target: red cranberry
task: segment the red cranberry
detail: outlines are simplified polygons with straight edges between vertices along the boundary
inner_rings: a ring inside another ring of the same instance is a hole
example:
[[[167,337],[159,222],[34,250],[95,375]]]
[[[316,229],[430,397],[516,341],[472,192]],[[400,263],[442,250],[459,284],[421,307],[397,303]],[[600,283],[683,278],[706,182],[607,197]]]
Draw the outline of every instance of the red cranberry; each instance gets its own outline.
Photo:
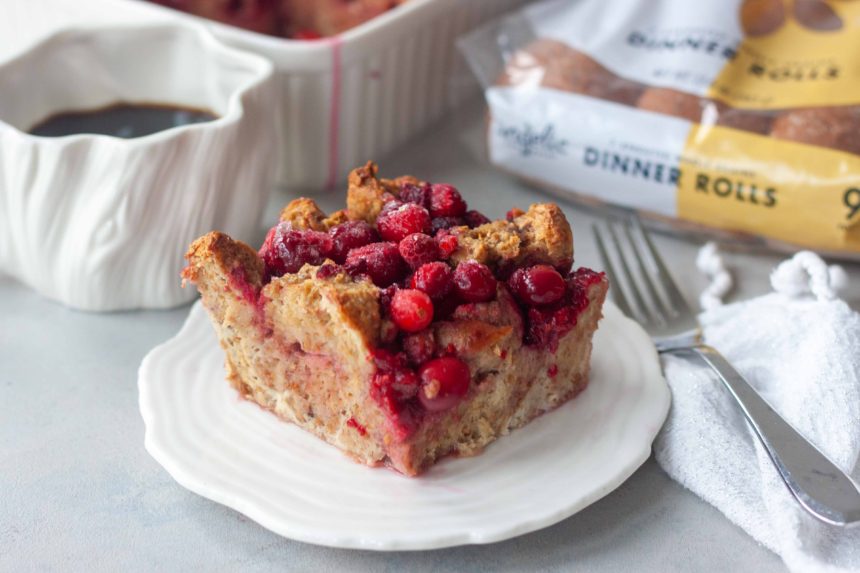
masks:
[[[470,228],[474,228],[491,222],[491,220],[480,212],[473,210],[471,210],[466,212],[463,216],[464,221]]]
[[[431,230],[434,234],[441,230],[461,226],[466,226],[466,222],[464,218],[460,217],[438,217],[431,220]]]
[[[431,186],[430,197],[430,212],[433,217],[460,217],[466,212],[467,206],[459,192],[455,187],[447,184],[435,184]]]
[[[452,253],[458,249],[459,242],[456,236],[446,230],[441,230],[435,234],[435,239],[439,248],[440,257],[444,259],[449,258]]]
[[[585,267],[581,267],[569,275],[569,279],[578,285],[587,288],[592,285],[600,283],[606,275],[602,272],[597,272],[591,269]]]
[[[404,203],[397,207],[387,210],[383,209],[377,219],[377,228],[381,237],[386,241],[399,242],[408,235],[414,233],[429,233],[431,228],[431,221],[430,216],[426,209],[413,203]]]
[[[433,318],[433,304],[429,296],[420,290],[412,289],[398,290],[391,299],[390,310],[391,316],[397,326],[407,332],[417,332],[429,326]]]
[[[554,303],[564,296],[566,289],[565,279],[551,266],[542,264],[526,268],[517,269],[508,280],[508,284],[512,291],[523,304],[534,306]]]
[[[554,353],[557,349],[560,339],[576,326],[579,312],[576,307],[568,305],[558,305],[553,307],[533,307],[528,309],[527,316],[527,328],[525,338],[526,343],[540,347]]]
[[[284,222],[278,224],[270,230],[259,253],[264,262],[267,275],[271,277],[277,277],[287,273],[297,272],[305,264],[319,265],[324,261],[331,249],[331,239],[324,233],[308,230],[293,230],[290,223]]]
[[[419,365],[431,359],[435,352],[435,343],[434,334],[432,329],[425,329],[419,332],[405,335],[402,342],[403,349],[410,362],[415,365]]]
[[[345,264],[346,270],[353,276],[365,274],[369,276],[372,282],[380,287],[386,287],[403,278],[407,271],[407,267],[401,256],[395,243],[387,242],[380,242],[367,245],[350,251],[347,256]]]
[[[337,225],[328,230],[328,234],[332,240],[332,246],[330,258],[339,264],[343,264],[350,250],[364,246],[379,241],[379,237],[375,229],[365,221],[349,221],[344,223]]]
[[[429,295],[431,299],[438,301],[446,297],[451,291],[453,284],[453,272],[449,266],[445,263],[437,261],[425,264],[418,268],[412,276],[411,287],[424,292]]]
[[[430,185],[426,184],[402,183],[400,187],[400,199],[404,202],[413,203],[429,209],[430,203]]]
[[[471,376],[468,365],[456,357],[446,356],[427,361],[419,370],[419,374],[421,381],[421,387],[418,393],[419,399],[424,407],[429,411],[441,411],[449,409],[457,404],[460,399],[468,392]]]
[[[399,244],[398,248],[401,255],[406,262],[411,268],[415,269],[427,263],[438,260],[439,256],[439,249],[434,239],[428,235],[420,233],[413,233],[404,238]]]
[[[319,267],[316,274],[317,278],[325,280],[334,276],[343,271],[343,266],[328,263]]]
[[[586,268],[581,268],[569,275],[567,282],[568,297],[569,303],[576,311],[578,315],[587,308],[589,303],[588,294],[589,287],[602,281],[605,275]]]
[[[486,265],[470,260],[459,264],[453,274],[454,289],[461,299],[467,302],[486,302],[494,299],[496,294],[496,280],[491,271]]]

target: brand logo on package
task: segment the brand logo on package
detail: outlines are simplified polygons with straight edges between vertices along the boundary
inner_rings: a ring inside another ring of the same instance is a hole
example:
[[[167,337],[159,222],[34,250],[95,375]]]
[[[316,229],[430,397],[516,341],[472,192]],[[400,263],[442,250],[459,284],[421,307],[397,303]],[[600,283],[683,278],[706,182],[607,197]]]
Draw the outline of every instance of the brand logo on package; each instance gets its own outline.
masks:
[[[547,124],[542,127],[536,127],[525,121],[522,125],[499,125],[498,134],[503,141],[516,149],[522,157],[532,157],[555,158],[567,155],[567,147],[569,142],[565,139],[558,137],[553,124]]]

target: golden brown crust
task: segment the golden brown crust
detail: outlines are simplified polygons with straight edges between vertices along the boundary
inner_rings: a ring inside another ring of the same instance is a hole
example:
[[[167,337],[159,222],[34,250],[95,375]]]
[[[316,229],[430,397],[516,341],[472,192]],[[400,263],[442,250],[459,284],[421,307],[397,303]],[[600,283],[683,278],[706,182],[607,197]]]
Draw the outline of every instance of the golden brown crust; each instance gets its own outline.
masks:
[[[311,198],[297,198],[284,207],[281,212],[279,218],[281,222],[288,222],[292,224],[293,228],[302,230],[307,229],[318,231],[323,231],[327,230],[325,223],[326,215]]]
[[[526,213],[515,218],[513,222],[517,227],[520,233],[523,245],[521,254],[516,263],[527,262],[545,262],[558,266],[563,266],[571,264],[574,255],[572,230],[561,208],[553,203],[533,204]]]
[[[344,209],[333,212],[323,220],[324,229],[329,229],[337,225],[347,222],[349,219],[347,211]]]
[[[471,229],[459,228],[455,231],[458,238],[458,248],[452,255],[451,260],[456,263],[472,259],[488,265],[545,263],[560,267],[568,265],[573,261],[573,245],[571,228],[563,212],[556,204],[533,204],[527,212],[515,217],[512,221],[496,221]]]
[[[458,236],[458,249],[451,255],[451,259],[455,264],[467,260],[475,260],[483,264],[495,265],[504,260],[515,260],[520,252],[522,240],[516,227],[512,222],[504,221],[494,221],[474,228],[459,227],[451,231]]]
[[[213,269],[226,275],[230,275],[236,269],[242,269],[244,273],[244,279],[251,287],[260,288],[262,284],[264,271],[263,264],[253,249],[244,243],[234,240],[224,233],[213,231],[199,238],[192,243],[185,256],[189,264],[182,272],[182,277],[187,280],[196,283],[201,280],[201,273]]]
[[[391,179],[377,178],[378,166],[372,162],[368,162],[364,166],[354,169],[350,174],[348,178],[347,207],[346,214],[350,220],[364,220],[371,224],[374,223],[385,202],[386,194],[398,198],[401,185],[408,183],[415,184],[424,183],[416,177],[407,175]]]
[[[378,169],[377,165],[371,161],[363,166],[355,169],[348,176],[347,213],[351,220],[363,220],[371,224],[374,223],[384,203],[383,196],[385,189],[376,176]]]
[[[385,191],[395,196],[399,196],[400,189],[405,184],[421,185],[423,182],[414,176],[406,175],[391,179],[386,179],[384,178],[380,179],[380,183]]]

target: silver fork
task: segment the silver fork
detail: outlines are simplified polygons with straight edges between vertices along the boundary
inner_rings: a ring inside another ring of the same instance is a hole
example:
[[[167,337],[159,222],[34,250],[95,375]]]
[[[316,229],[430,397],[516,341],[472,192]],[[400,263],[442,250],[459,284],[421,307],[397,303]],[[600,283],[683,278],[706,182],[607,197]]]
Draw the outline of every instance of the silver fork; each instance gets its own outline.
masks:
[[[611,284],[611,292],[617,305],[626,315],[635,319],[645,327],[660,353],[668,353],[702,361],[713,369],[740,407],[753,431],[768,453],[782,479],[797,501],[811,514],[822,521],[836,525],[855,525],[860,523],[860,493],[856,484],[812,444],[783,419],[717,351],[702,342],[701,330],[695,315],[687,304],[638,218],[634,215],[631,219],[620,223],[623,240],[612,223],[592,227],[597,247]]]

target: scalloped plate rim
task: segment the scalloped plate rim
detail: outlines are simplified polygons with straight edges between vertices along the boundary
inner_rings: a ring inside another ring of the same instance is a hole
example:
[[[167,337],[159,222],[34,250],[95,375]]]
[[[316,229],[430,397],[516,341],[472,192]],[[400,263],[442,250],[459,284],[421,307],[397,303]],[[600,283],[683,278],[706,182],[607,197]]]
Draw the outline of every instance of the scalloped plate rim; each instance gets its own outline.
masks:
[[[563,521],[601,499],[622,485],[650,456],[652,443],[667,417],[671,401],[671,394],[662,372],[656,350],[641,326],[626,316],[609,300],[604,303],[604,322],[608,316],[652,348],[656,372],[653,377],[655,398],[663,398],[653,409],[655,430],[642,439],[635,456],[631,454],[626,464],[618,469],[613,479],[606,479],[587,495],[579,497],[575,502],[521,521],[515,525],[502,526],[494,530],[478,532],[473,531],[445,536],[437,535],[420,540],[379,540],[358,535],[334,537],[323,533],[309,533],[308,529],[290,524],[252,501],[209,484],[206,478],[185,470],[167,449],[157,443],[154,437],[155,414],[150,408],[150,390],[145,382],[153,362],[159,358],[159,354],[184,337],[195,327],[195,322],[201,314],[208,320],[199,300],[193,304],[185,321],[177,334],[150,350],[143,359],[138,371],[139,407],[145,426],[144,446],[146,450],[168,473],[180,485],[196,494],[239,512],[263,527],[283,537],[306,543],[336,548],[381,551],[411,551],[436,549],[466,545],[482,545],[502,541],[537,531]],[[516,431],[529,431],[528,425]],[[321,440],[321,447],[332,447]],[[377,471],[392,471],[381,468]],[[553,415],[555,411],[545,414]]]

